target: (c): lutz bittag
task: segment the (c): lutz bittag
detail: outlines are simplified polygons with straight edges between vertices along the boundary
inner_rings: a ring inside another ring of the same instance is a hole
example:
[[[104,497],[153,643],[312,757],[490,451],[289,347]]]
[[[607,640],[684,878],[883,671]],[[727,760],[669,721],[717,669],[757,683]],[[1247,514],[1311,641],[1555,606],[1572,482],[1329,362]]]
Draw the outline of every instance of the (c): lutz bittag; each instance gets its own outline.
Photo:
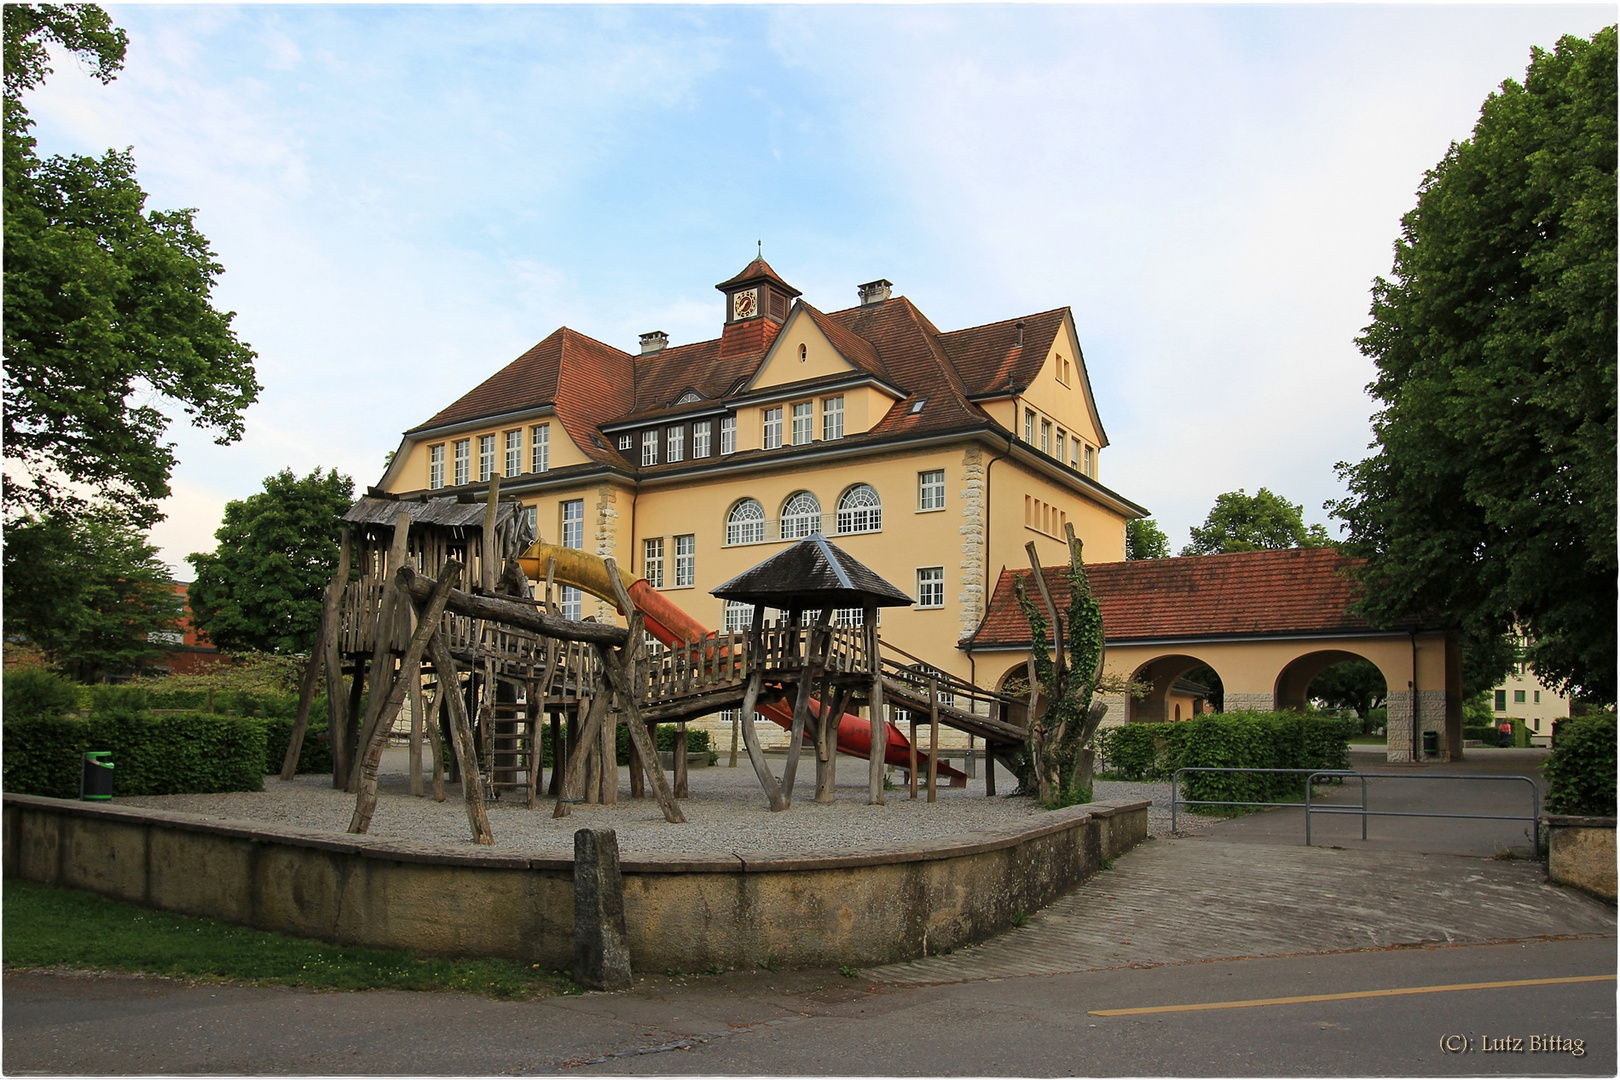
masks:
[[[1448,1034],[1439,1038],[1442,1052],[1456,1054],[1475,1052],[1484,1053],[1567,1053],[1575,1057],[1585,1056],[1585,1039],[1574,1039],[1556,1035],[1542,1034],[1525,1037],[1513,1036],[1473,1036],[1462,1034]]]

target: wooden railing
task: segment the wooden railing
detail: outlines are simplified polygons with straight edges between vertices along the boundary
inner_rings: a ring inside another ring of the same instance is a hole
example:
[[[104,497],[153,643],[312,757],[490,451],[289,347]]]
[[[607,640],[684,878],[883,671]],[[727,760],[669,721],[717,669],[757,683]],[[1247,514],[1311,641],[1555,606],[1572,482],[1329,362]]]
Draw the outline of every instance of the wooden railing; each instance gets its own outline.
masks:
[[[745,630],[713,633],[661,649],[647,661],[642,697],[649,701],[661,701],[745,682],[748,676],[748,634]]]
[[[816,649],[823,662],[823,670],[829,673],[850,674],[871,673],[869,656],[864,628],[830,626],[822,627],[794,625],[789,623],[767,623],[762,628],[758,639],[753,643],[750,658],[755,666],[767,672],[792,672],[806,666],[808,650]]]

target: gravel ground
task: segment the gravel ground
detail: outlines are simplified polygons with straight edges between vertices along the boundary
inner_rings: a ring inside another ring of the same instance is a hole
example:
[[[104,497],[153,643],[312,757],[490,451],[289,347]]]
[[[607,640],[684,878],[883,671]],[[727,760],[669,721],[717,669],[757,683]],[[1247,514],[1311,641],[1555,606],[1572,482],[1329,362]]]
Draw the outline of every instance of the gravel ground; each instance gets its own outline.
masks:
[[[889,792],[885,807],[867,807],[864,764],[853,759],[841,759],[835,804],[814,804],[814,759],[801,759],[793,807],[785,813],[770,814],[754,773],[742,757],[736,769],[721,766],[689,770],[691,797],[681,802],[687,822],[683,827],[665,823],[654,799],[630,800],[627,769],[620,769],[620,802],[613,806],[575,804],[569,818],[553,819],[549,801],[536,812],[515,801],[497,801],[488,808],[496,848],[537,857],[572,855],[574,830],[592,826],[615,828],[624,858],[737,852],[774,855],[840,853],[946,837],[1043,815],[1029,798],[985,797],[981,779],[973,779],[967,789],[940,787],[935,804],[909,799],[903,787]],[[210,820],[252,820],[297,829],[345,832],[354,807],[354,797],[332,789],[329,775],[304,775],[287,784],[268,776],[263,792],[116,798],[116,805],[143,806],[195,814]],[[409,796],[404,748],[386,750],[379,775],[379,798],[370,835],[429,844],[471,845],[459,785],[447,785],[445,803]],[[1148,829],[1155,835],[1169,834],[1168,785],[1099,781],[1094,792],[1097,799],[1153,799]],[[1015,785],[1009,773],[999,770],[998,790],[1011,791]],[[767,758],[779,776],[783,759]]]

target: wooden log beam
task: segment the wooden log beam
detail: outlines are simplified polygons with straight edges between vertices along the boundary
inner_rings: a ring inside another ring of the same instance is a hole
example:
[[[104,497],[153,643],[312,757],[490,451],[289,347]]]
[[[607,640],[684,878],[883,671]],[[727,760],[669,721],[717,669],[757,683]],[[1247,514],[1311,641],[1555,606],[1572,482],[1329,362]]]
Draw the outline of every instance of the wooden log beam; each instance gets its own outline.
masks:
[[[297,762],[300,756],[315,691],[324,662],[323,642],[327,620],[324,601],[322,612],[301,684],[295,723],[281,769],[280,780],[287,782],[294,779]]]
[[[883,717],[883,695],[884,681],[882,673],[881,645],[876,624],[877,607],[869,602],[862,609],[868,659],[872,672],[872,686],[868,701],[869,723],[869,805],[882,805],[886,802],[882,785],[888,736],[887,725]]]
[[[620,610],[627,614],[629,622],[625,648],[618,656],[603,644],[594,646],[603,667],[616,692],[632,741],[647,764],[657,800],[668,823],[684,823],[685,819],[663,770],[639,707],[638,680],[631,678],[635,667],[644,653],[644,616],[632,603],[623,584],[614,559],[608,556],[604,561]],[[621,663],[621,657],[628,658],[629,664]]]
[[[580,729],[570,741],[571,745],[566,767],[560,774],[562,779],[557,786],[557,800],[553,815],[555,819],[570,816],[569,799],[576,797],[571,794],[582,789],[586,760],[592,753],[598,738],[598,731],[608,710],[608,690],[599,680],[590,697],[587,714],[582,721],[577,718],[571,726]]]
[[[441,635],[435,634],[430,638],[431,660],[440,685],[439,693],[448,703],[451,716],[453,747],[461,778],[470,828],[475,842],[482,845],[491,845],[493,841],[483,797],[483,786],[465,706],[458,691],[458,674]]]
[[[378,767],[389,729],[402,706],[409,689],[409,680],[403,677],[395,681],[387,699],[378,710],[378,720],[360,758],[361,763],[356,806],[348,829],[350,833],[363,834],[367,832],[376,807]],[[446,596],[459,576],[460,568],[453,562],[448,564],[428,603],[424,606],[421,619],[408,644],[404,660],[404,668],[407,673],[419,665],[427,648],[429,639],[437,635]]]
[[[446,610],[461,615],[498,622],[563,640],[621,647],[628,641],[628,630],[608,623],[582,623],[547,615],[530,606],[492,595],[475,595],[453,588],[446,605]],[[435,582],[431,577],[413,573],[409,579],[408,590],[413,599],[423,603],[431,595]]]
[[[346,756],[345,739],[348,723],[347,698],[342,679],[340,607],[342,596],[347,587],[351,558],[351,540],[349,528],[343,527],[338,568],[331,580],[323,611],[324,627],[317,647],[322,650],[328,698],[328,733],[332,749],[334,788],[347,778],[342,764]]]
[[[770,809],[774,811],[787,808],[780,789],[764,758],[753,721],[753,714],[760,695],[762,676],[757,669],[750,677],[741,706],[739,720],[742,735],[750,762],[767,796]]]

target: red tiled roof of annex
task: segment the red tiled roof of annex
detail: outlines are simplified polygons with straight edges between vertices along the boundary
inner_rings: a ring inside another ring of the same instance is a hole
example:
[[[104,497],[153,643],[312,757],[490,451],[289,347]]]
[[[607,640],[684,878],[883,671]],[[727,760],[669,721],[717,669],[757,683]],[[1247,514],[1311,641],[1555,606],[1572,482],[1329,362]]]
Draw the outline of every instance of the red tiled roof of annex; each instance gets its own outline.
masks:
[[[1095,564],[1086,567],[1089,582],[1102,610],[1106,639],[1111,642],[1158,639],[1296,633],[1366,632],[1370,624],[1348,611],[1360,588],[1345,572],[1361,562],[1328,546]],[[985,619],[966,644],[971,648],[1028,647],[1031,633],[1013,592],[1013,577],[1029,577],[1029,570],[1016,574],[1003,568]],[[1066,614],[1070,602],[1066,566],[1048,566],[1042,570],[1060,614]]]

